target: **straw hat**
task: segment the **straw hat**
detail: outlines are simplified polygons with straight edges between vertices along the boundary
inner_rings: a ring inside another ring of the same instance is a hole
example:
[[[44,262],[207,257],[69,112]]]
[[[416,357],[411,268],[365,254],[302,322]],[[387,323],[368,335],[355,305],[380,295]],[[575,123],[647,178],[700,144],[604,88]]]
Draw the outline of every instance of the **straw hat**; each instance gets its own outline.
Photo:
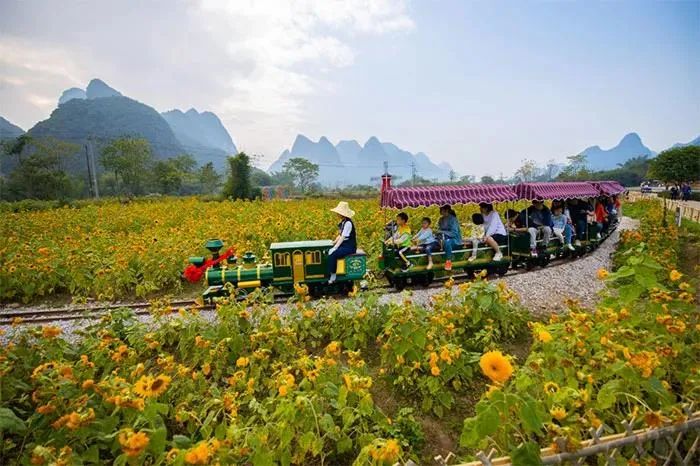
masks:
[[[348,203],[344,201],[342,201],[338,203],[338,204],[335,208],[331,209],[331,211],[348,218],[352,218],[355,214],[355,211],[351,210]]]

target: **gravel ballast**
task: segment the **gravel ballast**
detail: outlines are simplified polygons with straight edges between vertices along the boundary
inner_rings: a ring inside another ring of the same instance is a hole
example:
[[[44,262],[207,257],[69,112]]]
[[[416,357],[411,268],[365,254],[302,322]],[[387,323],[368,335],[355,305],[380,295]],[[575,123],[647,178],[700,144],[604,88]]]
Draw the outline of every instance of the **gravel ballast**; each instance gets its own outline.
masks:
[[[619,238],[620,231],[637,227],[639,221],[623,217],[618,228],[598,249],[583,257],[573,260],[556,261],[544,268],[536,268],[530,272],[509,274],[493,281],[504,281],[511,289],[517,293],[523,305],[536,317],[562,312],[565,308],[564,301],[568,298],[576,300],[585,307],[592,308],[597,300],[599,292],[603,287],[603,283],[596,279],[596,271],[601,268],[610,269],[612,265],[611,255],[615,251]],[[416,288],[402,293],[392,292],[385,293],[379,300],[383,303],[394,302],[398,303],[408,298],[416,304],[428,305],[432,296],[445,290],[440,285],[427,288]],[[85,327],[95,320],[82,319],[69,321],[57,321],[52,324],[61,327],[63,334],[69,341],[76,338],[75,332]],[[212,309],[199,312],[201,316],[207,320],[214,321],[217,315]],[[151,315],[138,315],[137,319],[146,324],[152,321]],[[5,325],[0,328],[10,333],[12,330],[10,326]],[[0,341],[6,340],[7,334],[0,336]],[[278,305],[282,311],[286,308],[285,304]]]

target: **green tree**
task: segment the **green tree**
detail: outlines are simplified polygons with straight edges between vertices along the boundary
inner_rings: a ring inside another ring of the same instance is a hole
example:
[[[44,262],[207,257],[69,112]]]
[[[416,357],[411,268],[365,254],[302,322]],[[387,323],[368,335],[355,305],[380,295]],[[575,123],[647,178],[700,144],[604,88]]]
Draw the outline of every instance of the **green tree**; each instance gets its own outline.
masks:
[[[65,160],[80,150],[78,145],[53,138],[37,139],[23,139],[22,135],[11,149],[18,157],[22,152],[26,152],[17,166],[8,177],[7,186],[8,197],[14,200],[28,198],[44,200],[59,199],[66,199],[76,196],[77,184],[64,170]]]
[[[537,166],[535,160],[523,159],[521,167],[516,171],[514,176],[522,182],[526,182],[533,181],[537,173]]]
[[[691,182],[700,180],[700,146],[687,146],[669,149],[660,153],[655,159],[651,160],[649,171],[649,177],[660,180],[665,183],[676,183]]]
[[[229,175],[224,187],[223,193],[225,197],[235,199],[251,199],[253,196],[253,191],[251,183],[251,167],[249,158],[243,151],[235,156],[228,158],[229,166]]]
[[[176,157],[155,162],[153,169],[153,180],[158,192],[165,194],[178,194],[187,178],[192,175],[193,170],[196,166],[196,162],[189,154],[184,154]]]
[[[569,181],[590,179],[591,173],[587,167],[587,158],[585,154],[578,154],[567,157],[568,164],[557,177],[557,179]]]
[[[31,136],[27,134],[24,134],[14,139],[5,140],[0,142],[0,148],[6,156],[16,156],[18,165],[22,160],[21,155],[25,148],[26,147],[30,146],[33,140]]]
[[[489,176],[490,175],[486,175],[481,177],[480,182],[483,184],[493,184],[496,182],[493,177]]]
[[[283,165],[283,169],[294,181],[295,186],[303,193],[307,192],[308,188],[317,180],[319,173],[319,166],[303,158],[292,158]]]
[[[201,167],[197,174],[198,183],[200,188],[200,192],[204,194],[212,194],[218,190],[221,182],[221,175],[216,171],[212,162],[209,162]]]
[[[459,178],[457,172],[453,169],[452,168],[449,172],[449,175],[448,175],[450,183],[454,183]]]
[[[102,150],[100,159],[104,168],[114,173],[115,181],[119,192],[135,195],[143,194],[148,177],[149,170],[152,166],[153,158],[150,145],[146,139],[125,137],[113,140]]]
[[[471,184],[475,182],[475,177],[471,175],[464,175],[459,178],[459,182],[463,184]]]
[[[274,184],[272,178],[269,174],[262,170],[258,168],[253,168],[251,176],[251,184],[254,186],[270,186]]]

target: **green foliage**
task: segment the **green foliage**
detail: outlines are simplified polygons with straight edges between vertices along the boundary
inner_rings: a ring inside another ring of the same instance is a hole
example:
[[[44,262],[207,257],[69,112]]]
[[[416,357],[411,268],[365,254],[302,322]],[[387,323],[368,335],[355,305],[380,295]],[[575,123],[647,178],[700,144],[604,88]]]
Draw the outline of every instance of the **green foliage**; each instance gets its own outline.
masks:
[[[114,173],[118,192],[125,194],[138,195],[144,193],[148,177],[148,169],[153,161],[151,148],[147,140],[142,138],[127,138],[114,139],[102,149],[101,160],[104,169]]]
[[[476,415],[465,420],[461,440],[463,447],[485,449],[496,447],[503,454],[510,453],[514,464],[536,464],[539,448],[549,446],[556,436],[566,438],[566,450],[575,449],[588,434],[588,430],[604,424],[621,430],[620,422],[635,417],[634,428],[653,426],[659,422],[684,420],[680,404],[687,402],[696,402],[700,388],[700,378],[697,373],[697,347],[700,343],[699,320],[691,285],[676,268],[679,253],[677,231],[672,227],[659,227],[660,207],[659,202],[646,202],[644,206],[644,220],[640,230],[623,232],[619,251],[614,258],[618,268],[612,273],[602,270],[597,275],[607,283],[603,298],[593,312],[571,301],[569,314],[561,317],[553,315],[548,324],[532,323],[535,343],[526,361],[516,371],[514,379],[489,391],[476,406]],[[637,212],[637,205],[624,206],[626,212]]]
[[[656,158],[652,160],[649,171],[649,177],[668,183],[675,183],[690,182],[700,180],[700,146],[686,146],[669,149],[659,154]]]
[[[282,170],[294,181],[294,185],[303,193],[307,192],[310,187],[317,179],[319,175],[319,166],[303,158],[292,158],[285,163]]]
[[[221,182],[221,175],[218,174],[215,169],[212,162],[209,162],[201,167],[197,174],[200,192],[204,194],[212,194],[218,190]]]
[[[63,199],[73,197],[80,189],[80,184],[66,173],[64,167],[67,159],[79,150],[79,146],[74,144],[50,138],[36,139],[23,135],[9,145],[9,156],[15,155],[18,159],[19,163],[9,176],[2,197],[11,200],[25,199],[26,198],[43,200],[54,199]]]
[[[253,199],[253,191],[251,183],[251,167],[249,158],[243,151],[235,156],[228,158],[229,166],[229,175],[224,187],[223,193],[226,198],[235,199]]]
[[[178,194],[187,178],[192,178],[194,174],[194,169],[196,166],[196,162],[192,156],[185,154],[176,157],[155,162],[152,169],[154,184],[157,188],[159,193],[166,194]]]

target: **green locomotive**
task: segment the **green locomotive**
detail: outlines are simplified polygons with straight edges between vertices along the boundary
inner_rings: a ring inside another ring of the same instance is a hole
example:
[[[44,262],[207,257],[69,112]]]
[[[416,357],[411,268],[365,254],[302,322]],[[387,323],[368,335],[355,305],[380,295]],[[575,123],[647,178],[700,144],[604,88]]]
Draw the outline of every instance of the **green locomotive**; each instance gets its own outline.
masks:
[[[257,288],[273,287],[284,293],[294,293],[294,284],[307,285],[312,296],[319,296],[327,294],[346,293],[354,288],[355,282],[363,279],[366,273],[366,254],[361,250],[338,261],[336,283],[328,284],[327,262],[328,252],[334,244],[329,240],[307,240],[309,241],[279,242],[270,244],[269,253],[261,262],[250,250],[240,257],[230,256],[224,261],[219,261],[207,267],[205,257],[191,257],[188,262],[196,267],[205,267],[204,276],[207,288],[203,294],[204,299],[210,300],[215,297],[228,295],[232,292],[241,294],[245,294]],[[216,262],[224,243],[218,239],[211,239],[204,245],[212,254],[212,259]]]

